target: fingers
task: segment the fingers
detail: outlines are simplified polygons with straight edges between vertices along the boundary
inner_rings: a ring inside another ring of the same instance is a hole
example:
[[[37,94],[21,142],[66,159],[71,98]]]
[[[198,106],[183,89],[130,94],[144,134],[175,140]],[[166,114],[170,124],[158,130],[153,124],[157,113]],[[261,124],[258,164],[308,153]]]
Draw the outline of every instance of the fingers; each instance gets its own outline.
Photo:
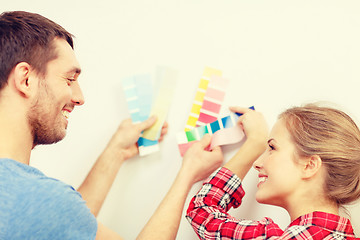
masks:
[[[231,111],[243,114],[254,110],[247,108],[245,108],[236,106],[232,106],[228,108],[231,110]]]
[[[216,146],[212,149],[212,153],[213,152],[222,154],[222,151],[220,146]]]
[[[126,118],[128,119],[124,119],[121,123],[120,125],[123,126],[127,126],[132,124],[132,122],[131,118]]]
[[[156,116],[152,116],[150,117],[146,120],[138,124],[139,127],[141,131],[142,131],[150,127],[156,122],[157,118]]]
[[[161,136],[165,135],[168,131],[168,123],[166,122],[165,121],[161,130]]]
[[[211,142],[211,138],[213,138],[209,135],[211,134],[205,134],[201,140],[199,142],[202,148],[204,149],[209,146]]]
[[[168,126],[168,123],[165,121],[162,128],[164,129],[165,127],[167,130]]]
[[[207,133],[200,141],[193,144],[186,152],[183,159],[182,164],[182,170],[190,174],[190,178],[194,183],[203,179],[207,177],[217,168],[222,164],[223,160],[223,156],[220,146],[215,147],[211,152],[205,148],[210,144],[211,140],[211,136]]]
[[[211,151],[212,154],[218,157],[215,159],[218,159],[217,163],[214,164],[217,164],[219,166],[222,164],[223,160],[223,154],[222,150],[220,146],[215,146]]]
[[[205,149],[210,145],[211,141],[211,137],[210,134],[207,134],[203,136],[203,138],[199,141],[194,143],[185,153],[184,157],[185,159],[187,155],[195,155],[204,151],[208,151]]]
[[[163,127],[162,127],[160,136],[158,140],[160,142],[161,142],[166,134],[167,134],[168,130],[168,123],[166,122],[164,122]]]
[[[256,111],[251,108],[246,108],[235,106],[231,106],[233,107],[229,107],[230,110],[234,112],[239,113],[241,114],[238,119],[238,123],[243,129],[244,131],[244,121],[245,121],[250,118],[253,119],[255,115],[256,116],[260,114],[260,113]],[[253,117],[250,117],[251,116]]]

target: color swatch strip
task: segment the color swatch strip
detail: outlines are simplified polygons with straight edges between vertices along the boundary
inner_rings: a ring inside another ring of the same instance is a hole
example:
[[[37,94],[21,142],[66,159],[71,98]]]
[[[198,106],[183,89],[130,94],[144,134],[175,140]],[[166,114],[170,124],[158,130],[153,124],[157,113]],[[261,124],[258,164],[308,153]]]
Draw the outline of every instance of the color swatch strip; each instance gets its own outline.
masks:
[[[197,127],[189,131],[181,132],[177,134],[178,145],[181,156],[183,156],[189,147],[196,142],[198,142],[204,135],[208,133],[213,135],[211,143],[209,149],[211,150],[213,147],[223,145],[235,143],[241,141],[245,136],[241,128],[237,123],[238,119],[242,114],[238,113],[231,113],[231,114],[206,125]],[[253,105],[250,109],[254,109]]]
[[[157,140],[161,134],[161,130],[166,118],[168,112],[170,108],[170,106],[173,96],[177,79],[178,72],[176,70],[166,67],[158,67],[156,77],[156,83],[159,87],[159,89],[156,98],[152,107],[150,115],[154,115],[157,116],[157,120],[154,125],[144,131],[143,137],[150,140]]]
[[[125,95],[132,121],[136,124],[145,120],[149,117],[151,109],[152,97],[152,92],[151,75],[137,75],[135,76],[129,77],[122,80]],[[159,146],[158,141],[154,141],[141,137],[140,137],[138,141],[139,155],[142,156],[155,152],[159,150]]]
[[[225,95],[225,91],[227,86],[229,82],[228,80],[220,76],[213,75],[210,78],[209,84],[205,94],[202,106],[200,110],[200,112],[198,120],[196,124],[196,126],[202,126],[209,123],[214,121],[218,118]]]
[[[196,127],[205,96],[205,95],[207,91],[210,80],[210,78],[214,76],[219,76],[219,78],[222,74],[222,71],[220,70],[208,67],[205,67],[204,71],[199,83],[198,87],[188,119],[185,127],[185,131],[188,131]]]

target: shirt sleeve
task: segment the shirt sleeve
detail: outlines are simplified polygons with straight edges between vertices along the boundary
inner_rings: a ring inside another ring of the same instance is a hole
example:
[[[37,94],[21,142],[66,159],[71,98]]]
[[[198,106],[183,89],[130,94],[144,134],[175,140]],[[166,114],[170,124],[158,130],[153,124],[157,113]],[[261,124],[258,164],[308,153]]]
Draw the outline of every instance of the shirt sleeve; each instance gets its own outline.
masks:
[[[81,240],[88,240],[95,239],[97,230],[97,220],[86,205],[85,201],[81,197],[81,195],[70,186],[58,180],[44,177],[38,181],[29,179],[22,180],[15,184],[19,190],[7,189],[13,193],[7,198],[11,201],[12,207],[7,210],[10,213],[5,224],[6,228],[0,230],[0,239],[25,240],[23,239],[52,240],[68,240],[72,239]],[[5,236],[3,239],[1,233]],[[0,222],[5,221],[1,219]],[[2,209],[0,208],[0,214]]]
[[[240,220],[233,217],[226,212],[230,209],[239,207],[243,198],[245,193],[241,185],[241,180],[227,168],[220,168],[213,173],[204,183],[202,188],[200,190],[192,199],[188,208],[186,217],[201,240],[202,239],[255,239],[259,236],[259,239],[275,239],[284,232],[269,218],[265,218],[260,221]]]

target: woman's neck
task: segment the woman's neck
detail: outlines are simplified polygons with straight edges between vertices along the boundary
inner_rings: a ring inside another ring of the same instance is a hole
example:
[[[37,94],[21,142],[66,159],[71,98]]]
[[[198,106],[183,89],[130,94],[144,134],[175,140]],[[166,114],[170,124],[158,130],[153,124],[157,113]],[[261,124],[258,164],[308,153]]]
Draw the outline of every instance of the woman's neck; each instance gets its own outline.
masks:
[[[308,200],[303,199],[295,202],[284,208],[288,211],[292,222],[293,221],[299,217],[309,213],[315,212],[316,211],[329,213],[337,215],[339,215],[339,206],[335,203],[332,201],[326,199],[322,199],[320,198],[318,199],[306,199]]]

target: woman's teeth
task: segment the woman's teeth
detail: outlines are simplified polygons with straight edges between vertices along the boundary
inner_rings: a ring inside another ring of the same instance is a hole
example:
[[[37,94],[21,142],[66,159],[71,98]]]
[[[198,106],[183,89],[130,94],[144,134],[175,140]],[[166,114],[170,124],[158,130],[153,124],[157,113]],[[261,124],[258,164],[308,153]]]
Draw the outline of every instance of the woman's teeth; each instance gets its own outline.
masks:
[[[267,179],[267,177],[259,177],[259,183],[262,183],[266,181]]]

